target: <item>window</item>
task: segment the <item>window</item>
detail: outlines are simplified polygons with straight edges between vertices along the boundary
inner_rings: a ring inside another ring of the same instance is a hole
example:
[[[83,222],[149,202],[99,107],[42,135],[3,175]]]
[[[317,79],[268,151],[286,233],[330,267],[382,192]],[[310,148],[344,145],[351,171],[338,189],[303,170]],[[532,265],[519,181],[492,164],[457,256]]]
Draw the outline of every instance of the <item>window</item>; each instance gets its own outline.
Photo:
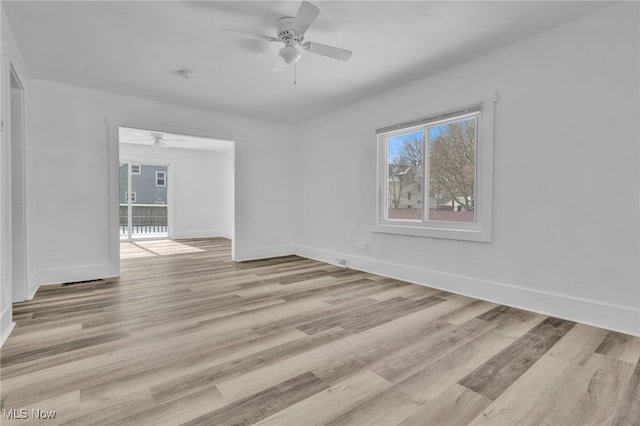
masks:
[[[471,107],[405,124],[390,126],[377,131],[379,156],[378,223],[372,229],[378,232],[491,242],[491,220],[492,130],[493,124],[492,111],[483,111],[480,105]]]
[[[166,172],[164,171],[156,171],[156,186],[159,187],[165,187],[166,185]]]
[[[128,203],[130,198],[131,198],[130,202],[135,203],[136,201],[136,192],[125,192],[125,202],[127,202]]]
[[[141,173],[141,165],[139,164],[131,164],[131,174],[134,175],[140,175]]]

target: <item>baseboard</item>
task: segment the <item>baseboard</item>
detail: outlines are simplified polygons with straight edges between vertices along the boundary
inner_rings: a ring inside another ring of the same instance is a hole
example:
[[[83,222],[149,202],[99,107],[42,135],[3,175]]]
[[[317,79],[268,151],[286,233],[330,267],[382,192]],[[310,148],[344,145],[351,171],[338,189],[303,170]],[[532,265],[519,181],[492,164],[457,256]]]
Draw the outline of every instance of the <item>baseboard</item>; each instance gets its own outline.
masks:
[[[289,245],[282,245],[278,246],[269,246],[243,250],[236,248],[235,253],[235,261],[239,262],[253,260],[275,257],[286,256],[294,254],[293,251],[293,247]]]
[[[33,272],[30,282],[34,289],[34,294],[41,285],[59,284],[63,283],[111,278],[118,276],[118,271],[114,271],[114,265],[105,263],[103,264],[83,265],[74,267],[56,268],[41,269]]]
[[[26,300],[32,300],[37,292],[40,286],[39,285],[35,285],[29,284],[28,287],[28,299]]]
[[[225,238],[232,239],[232,232],[224,230],[201,230],[199,231],[185,231],[173,232],[171,236],[172,239],[181,239],[204,238],[216,238],[221,237]]]
[[[426,286],[538,313],[565,319],[632,335],[640,336],[640,309],[561,294],[537,290],[494,281],[483,280],[471,277],[447,273],[358,256],[301,246],[292,246],[293,253],[305,257],[336,265],[345,266],[339,261],[346,260],[346,266],[350,268]]]
[[[12,304],[8,304],[3,310],[0,314],[0,348],[4,344],[7,339],[15,326],[15,322],[12,321]]]

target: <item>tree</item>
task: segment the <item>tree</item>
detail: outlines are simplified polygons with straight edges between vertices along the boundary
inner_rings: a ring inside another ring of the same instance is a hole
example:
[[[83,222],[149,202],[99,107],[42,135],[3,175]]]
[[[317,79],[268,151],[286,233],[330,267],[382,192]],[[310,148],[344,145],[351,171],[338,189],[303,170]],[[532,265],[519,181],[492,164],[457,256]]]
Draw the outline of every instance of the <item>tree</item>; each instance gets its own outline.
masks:
[[[452,207],[458,204],[463,206],[466,211],[474,211],[475,205],[475,158],[476,132],[474,120],[465,120],[434,127],[429,130],[429,197],[435,199],[438,207],[451,202]],[[422,137],[415,136],[404,138],[403,143],[397,155],[389,166],[389,191],[395,208],[399,205],[401,197],[405,195],[411,182],[415,184],[421,182],[425,151]]]
[[[393,208],[398,208],[402,199],[416,184],[420,184],[422,177],[423,161],[424,149],[423,138],[415,136],[411,136],[404,139],[401,147],[397,155],[389,165],[389,180],[388,184],[390,199]]]
[[[452,201],[451,205],[461,204],[466,211],[475,211],[475,159],[476,133],[474,120],[467,120],[452,123],[438,127],[439,131],[430,131],[430,147],[429,170],[430,196],[437,200],[438,205],[442,205],[445,199]]]
[[[408,166],[404,164],[396,164],[395,161],[389,165],[389,180],[388,185],[390,198],[393,208],[398,208],[402,198],[407,194],[408,190],[407,191],[408,184],[406,174],[408,170]]]

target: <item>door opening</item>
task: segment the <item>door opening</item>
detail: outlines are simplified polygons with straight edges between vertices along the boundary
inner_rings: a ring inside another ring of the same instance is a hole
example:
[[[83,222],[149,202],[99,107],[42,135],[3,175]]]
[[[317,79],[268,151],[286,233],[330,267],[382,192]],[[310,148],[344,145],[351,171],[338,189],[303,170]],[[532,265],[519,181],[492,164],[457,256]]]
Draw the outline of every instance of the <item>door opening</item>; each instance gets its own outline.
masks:
[[[168,204],[169,164],[148,164],[130,159],[120,163],[119,217],[120,240],[161,239],[169,237]]]
[[[118,126],[119,180],[119,238],[121,242],[134,242],[120,245],[122,259],[122,250],[129,250],[135,255],[159,255],[152,247],[164,247],[161,251],[169,247],[188,246],[191,239],[208,238],[225,238],[231,240],[233,259],[234,213],[234,141],[209,137],[196,130],[192,134],[176,133],[152,127],[148,129]],[[161,239],[182,240],[174,243],[164,242],[137,243],[143,239]]]

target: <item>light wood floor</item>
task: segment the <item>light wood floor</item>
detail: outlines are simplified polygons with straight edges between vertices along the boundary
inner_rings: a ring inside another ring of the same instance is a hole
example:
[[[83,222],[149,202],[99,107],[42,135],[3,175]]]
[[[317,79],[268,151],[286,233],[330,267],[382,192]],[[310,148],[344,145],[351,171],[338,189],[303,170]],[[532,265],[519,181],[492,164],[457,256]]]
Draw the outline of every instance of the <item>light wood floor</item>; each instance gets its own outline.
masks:
[[[238,264],[231,262],[229,240],[211,239],[122,244],[122,277],[108,282],[43,287],[32,301],[15,305],[16,327],[1,353],[2,409],[56,410],[54,421],[21,420],[15,424],[246,425],[477,425],[536,424],[571,425],[640,424],[640,338],[502,306],[293,256]]]

